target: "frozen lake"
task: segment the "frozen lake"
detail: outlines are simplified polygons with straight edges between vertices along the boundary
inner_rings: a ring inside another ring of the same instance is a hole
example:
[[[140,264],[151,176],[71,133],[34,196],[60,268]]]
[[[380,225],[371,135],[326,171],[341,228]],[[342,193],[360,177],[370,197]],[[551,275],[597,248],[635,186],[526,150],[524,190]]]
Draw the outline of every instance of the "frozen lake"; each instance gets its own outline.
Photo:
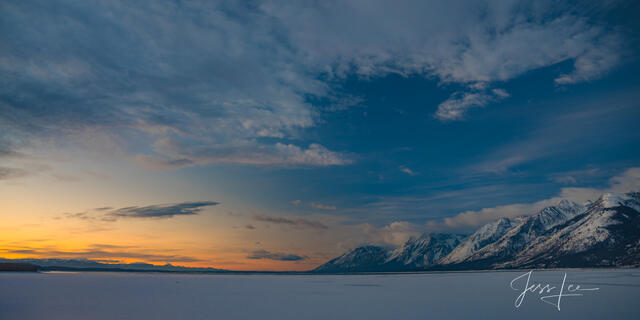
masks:
[[[558,287],[547,295],[557,294],[566,271],[565,293],[584,294],[580,296],[562,296],[561,311],[557,310],[556,298],[548,298],[545,304],[537,293],[527,292],[519,308],[514,307],[515,300],[524,288],[526,276],[512,283],[518,290],[511,289],[510,282],[526,271],[508,272],[438,273],[370,275],[205,275],[132,273],[0,273],[0,319],[254,319],[467,319],[471,317],[499,319],[637,319],[640,312],[640,270],[594,270],[534,271],[529,281]],[[598,290],[569,292],[566,287],[588,289]]]

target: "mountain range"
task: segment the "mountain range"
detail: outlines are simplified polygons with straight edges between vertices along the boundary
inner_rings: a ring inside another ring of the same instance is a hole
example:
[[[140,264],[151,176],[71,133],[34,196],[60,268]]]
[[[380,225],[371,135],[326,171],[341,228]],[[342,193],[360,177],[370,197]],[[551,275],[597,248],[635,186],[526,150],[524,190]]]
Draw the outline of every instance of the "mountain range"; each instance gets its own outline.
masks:
[[[356,248],[318,267],[312,271],[329,273],[440,270],[468,270],[491,269],[582,267],[616,267],[640,265],[640,191],[621,194],[605,193],[596,201],[578,204],[564,199],[554,206],[547,207],[532,215],[509,218],[501,218],[484,225],[468,236],[457,234],[429,233],[416,238],[411,238],[403,245],[397,248],[389,248],[369,245]]]
[[[139,272],[169,272],[192,273],[203,273],[230,272],[222,269],[177,266],[168,263],[163,265],[156,265],[138,262],[134,263],[106,263],[84,259],[61,259],[57,258],[41,259],[34,258],[12,259],[8,259],[0,258],[0,270],[2,270],[1,266],[7,266],[19,264],[37,267],[33,271],[41,270],[39,271],[116,271]]]

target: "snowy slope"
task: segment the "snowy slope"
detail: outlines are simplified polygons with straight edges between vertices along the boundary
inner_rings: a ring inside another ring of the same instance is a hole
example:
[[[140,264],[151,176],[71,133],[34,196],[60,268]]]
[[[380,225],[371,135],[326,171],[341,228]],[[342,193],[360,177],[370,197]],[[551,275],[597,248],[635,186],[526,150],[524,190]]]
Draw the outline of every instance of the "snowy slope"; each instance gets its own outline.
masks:
[[[515,219],[501,218],[501,219],[491,222],[481,227],[453,250],[449,254],[439,261],[440,264],[444,264],[459,263],[467,259],[476,252],[487,245],[493,243],[501,237],[508,231],[516,225],[520,223],[522,219]]]
[[[419,237],[410,239],[402,246],[396,249],[387,249],[376,246],[363,246],[355,249],[318,267],[313,271],[320,272],[363,272],[416,270],[423,269],[430,266],[449,253],[464,239],[464,236],[453,234],[424,234]]]
[[[433,265],[442,258],[448,254],[464,239],[464,235],[450,234],[424,234],[417,238],[411,238],[402,246],[392,251],[391,252],[386,262],[411,268],[412,267],[417,269]]]
[[[314,269],[317,272],[371,272],[380,271],[380,269],[387,259],[389,250],[378,246],[363,246],[354,249]]]
[[[517,255],[515,259],[496,266],[503,267],[526,267],[530,266],[545,267],[616,266],[632,264],[640,262],[639,258],[640,228],[640,193],[629,193],[627,194],[605,194],[587,208],[586,212],[575,219],[553,229],[533,241]]]
[[[461,262],[466,263],[474,262],[477,267],[488,267],[497,262],[510,260],[519,252],[523,249],[532,241],[552,228],[569,220],[584,212],[584,206],[563,199],[558,205],[544,208],[536,214],[531,216],[522,218],[519,223],[510,229],[502,236],[494,242],[483,247]]]

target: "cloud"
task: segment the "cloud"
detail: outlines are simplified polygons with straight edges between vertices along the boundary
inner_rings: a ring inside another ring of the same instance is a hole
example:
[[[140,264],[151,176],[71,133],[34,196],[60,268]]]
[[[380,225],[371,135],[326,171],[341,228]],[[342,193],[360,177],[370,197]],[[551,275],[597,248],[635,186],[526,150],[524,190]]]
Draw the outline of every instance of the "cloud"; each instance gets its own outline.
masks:
[[[157,170],[174,169],[182,167],[195,165],[196,163],[189,159],[168,159],[163,157],[148,155],[138,154],[136,157],[137,162],[146,167]]]
[[[278,31],[275,21],[255,7],[202,1],[183,5],[151,2],[137,3],[119,2],[82,4],[64,0],[55,10],[42,1],[3,5],[3,11],[9,16],[7,29],[23,36],[6,38],[7,47],[0,55],[0,70],[5,76],[1,81],[3,101],[0,105],[0,126],[10,131],[12,137],[26,141],[57,137],[82,139],[88,132],[109,137],[125,150],[136,150],[129,147],[138,144],[157,146],[156,142],[168,139],[177,142],[169,155],[159,146],[138,157],[142,160],[162,168],[227,162],[248,164],[339,165],[350,163],[339,154],[315,143],[304,149],[297,143],[299,130],[315,126],[314,109],[306,100],[311,96],[334,97],[333,91],[299,60],[297,50],[288,47],[284,30]],[[35,20],[41,21],[37,26],[26,22]],[[66,23],[59,23],[59,17],[64,17]],[[280,139],[293,142],[276,142]]]
[[[466,230],[472,230],[491,221],[493,221],[502,217],[511,218],[524,215],[530,215],[535,213],[545,207],[556,205],[560,200],[565,199],[580,203],[595,200],[604,193],[609,192],[622,193],[640,190],[640,168],[635,167],[628,169],[620,174],[609,179],[608,187],[602,188],[562,188],[557,196],[532,203],[512,204],[486,208],[476,211],[465,211],[454,216],[428,222],[426,227],[431,230],[461,229]]]
[[[609,172],[606,172],[598,168],[589,168],[591,169],[579,170],[575,170],[564,172],[556,173],[549,175],[549,179],[557,183],[565,185],[576,185],[580,182],[584,182],[595,177],[602,177]]]
[[[525,4],[518,1],[451,1],[441,2],[403,1],[399,4],[381,0],[297,2],[265,1],[253,6],[222,2],[198,1],[183,3],[144,1],[83,2],[34,0],[3,3],[3,49],[0,53],[0,136],[3,144],[12,141],[24,145],[52,144],[93,145],[89,140],[107,141],[143,164],[162,169],[217,163],[238,163],[250,165],[319,166],[347,165],[354,161],[348,154],[311,141],[302,143],[302,132],[322,122],[320,108],[310,102],[317,98],[330,100],[336,111],[360,100],[340,93],[343,80],[353,76],[364,79],[395,74],[436,79],[445,87],[459,91],[439,105],[436,117],[443,120],[460,120],[470,108],[485,106],[506,97],[506,92],[494,86],[534,70],[571,60],[575,70],[556,77],[556,83],[564,85],[598,78],[619,63],[625,36],[590,13],[605,9],[595,4],[585,9],[570,2],[543,0]],[[141,154],[139,145],[152,147]]]
[[[581,55],[574,60],[574,71],[568,74],[564,74],[558,77],[554,80],[557,84],[564,85],[588,81],[599,78],[608,70],[609,70],[619,63],[620,56],[611,53],[609,48],[612,47],[620,48],[621,46],[618,42],[622,40],[617,37],[604,37],[602,45],[595,45],[586,49]]]
[[[326,205],[320,203],[316,203],[312,202],[310,204],[312,208],[324,210],[335,210],[337,209],[336,206]]]
[[[28,173],[27,171],[19,168],[4,167],[0,166],[0,180],[4,180],[9,179],[22,177],[27,175]]]
[[[206,207],[218,205],[218,202],[206,201],[200,202],[188,202],[166,205],[155,205],[140,207],[126,207],[110,211],[107,215],[118,218],[122,217],[131,218],[170,218],[177,215],[194,215],[199,213]]]
[[[371,243],[395,246],[400,246],[406,242],[409,238],[419,236],[422,232],[419,226],[405,221],[396,221],[398,222],[393,222],[383,227],[377,228],[370,224],[364,224],[364,232],[369,238]]]
[[[415,172],[414,172],[410,169],[406,167],[401,167],[403,166],[399,167],[399,169],[400,171],[405,173],[411,176],[414,176],[415,174]]]
[[[249,256],[245,257],[248,259],[263,259],[283,261],[298,261],[306,259],[306,256],[302,256],[294,254],[278,253],[274,253],[264,250],[257,250],[252,252]]]
[[[302,202],[301,200],[295,200],[290,203],[294,206],[299,206]]]
[[[10,159],[15,158],[19,159],[24,158],[28,158],[25,154],[18,152],[17,151],[12,149],[10,144],[6,143],[7,142],[0,141],[0,159],[4,158],[8,158]]]
[[[579,188],[575,187],[569,188],[563,188],[561,191],[560,197],[572,200],[578,202],[584,202],[589,200],[593,200],[605,192],[622,193],[633,191],[640,191],[640,167],[634,167],[626,170],[622,173],[613,177],[608,181],[609,186],[605,188]]]
[[[224,163],[232,163],[256,165],[308,166],[321,166],[344,165],[352,163],[346,154],[341,154],[331,151],[319,144],[311,144],[305,149],[292,144],[277,143],[272,146],[265,146],[253,142],[237,143],[233,146],[224,145],[220,146],[191,146],[181,145],[172,140],[164,139],[155,143],[155,150],[166,156],[137,155],[136,159],[140,163],[154,169],[169,169],[197,165]]]
[[[609,190],[612,192],[625,192],[635,190],[640,190],[640,167],[628,168],[623,174],[614,177],[610,179],[610,186]]]
[[[635,119],[640,115],[637,101],[640,97],[636,92],[629,92],[603,96],[589,97],[587,101],[580,99],[573,99],[567,102],[573,105],[566,113],[534,118],[532,122],[533,129],[523,137],[514,137],[507,143],[487,153],[476,163],[462,170],[461,174],[503,174],[515,171],[521,166],[543,160],[547,161],[582,153],[595,145],[615,145],[621,143],[631,143],[640,137],[633,129],[636,123],[631,119]],[[574,172],[583,176],[585,173]]]
[[[460,120],[468,109],[478,107],[483,107],[489,104],[506,98],[510,96],[505,90],[501,89],[491,89],[493,90],[482,92],[473,91],[469,92],[455,92],[450,98],[439,105],[435,115],[435,117],[441,120]]]
[[[78,182],[82,181],[82,179],[78,177],[73,175],[63,174],[57,174],[55,173],[51,175],[51,176],[58,181],[63,182]]]
[[[257,228],[251,224],[247,224],[246,226],[245,224],[245,228],[251,230],[253,230]]]
[[[76,213],[63,213],[64,217],[73,219],[86,220],[94,220],[97,218],[93,216],[86,212],[78,212]]]
[[[502,217],[509,218],[532,214],[545,207],[557,204],[560,199],[550,199],[528,204],[515,204],[500,206],[489,208],[484,208],[478,211],[466,211],[458,214],[453,217],[445,218],[441,220],[431,221],[426,224],[429,229],[440,230],[444,229],[463,230],[472,230],[487,223],[498,219]]]
[[[326,225],[320,222],[305,219],[301,218],[290,218],[277,216],[273,216],[261,214],[255,214],[253,217],[254,220],[267,223],[276,224],[288,225],[301,228],[319,229],[323,230],[328,228]]]
[[[90,221],[105,221],[112,222],[120,218],[170,218],[181,215],[194,215],[198,214],[207,207],[218,205],[220,202],[206,201],[198,202],[187,202],[172,204],[157,205],[141,206],[143,207],[136,206],[126,207],[115,209],[111,207],[106,207],[96,208],[85,212],[69,213],[64,213],[63,217],[68,218]]]
[[[492,88],[495,83],[508,81],[527,72],[566,61],[574,61],[574,70],[565,77],[559,76],[557,83],[567,83],[592,80],[607,72],[618,62],[622,35],[593,20],[588,11],[569,2],[539,1],[527,4],[516,1],[478,1],[471,4],[465,1],[448,1],[444,3],[404,1],[400,5],[381,1],[353,1],[348,3],[299,6],[295,4],[267,3],[263,5],[267,12],[277,17],[292,30],[292,39],[313,60],[321,61],[337,77],[355,74],[365,77],[374,77],[392,73],[404,75],[418,75],[437,78],[445,84],[456,84],[465,88],[441,105],[435,116],[443,120],[461,119],[463,114],[471,107],[478,107],[506,97],[506,91]],[[598,9],[606,11],[605,4]]]
[[[568,185],[572,184],[576,184],[577,182],[576,178],[572,177],[574,176],[567,175],[565,176],[559,176],[554,178],[553,180],[558,183]]]
[[[159,254],[146,252],[136,247],[93,244],[82,250],[76,250],[72,251],[66,250],[60,250],[56,248],[37,248],[33,247],[13,249],[2,249],[1,252],[28,255],[33,257],[48,258],[60,258],[83,259],[124,259],[128,258],[133,259],[140,259],[155,262],[199,262],[203,260],[188,256]]]

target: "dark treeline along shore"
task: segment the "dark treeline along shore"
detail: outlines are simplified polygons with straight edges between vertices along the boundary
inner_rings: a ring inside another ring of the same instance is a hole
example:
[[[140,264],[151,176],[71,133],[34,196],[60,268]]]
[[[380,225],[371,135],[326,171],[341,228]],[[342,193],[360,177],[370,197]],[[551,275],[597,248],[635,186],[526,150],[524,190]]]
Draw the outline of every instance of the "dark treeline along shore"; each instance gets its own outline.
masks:
[[[0,272],[34,272],[39,271],[39,267],[37,265],[25,263],[0,263]]]

